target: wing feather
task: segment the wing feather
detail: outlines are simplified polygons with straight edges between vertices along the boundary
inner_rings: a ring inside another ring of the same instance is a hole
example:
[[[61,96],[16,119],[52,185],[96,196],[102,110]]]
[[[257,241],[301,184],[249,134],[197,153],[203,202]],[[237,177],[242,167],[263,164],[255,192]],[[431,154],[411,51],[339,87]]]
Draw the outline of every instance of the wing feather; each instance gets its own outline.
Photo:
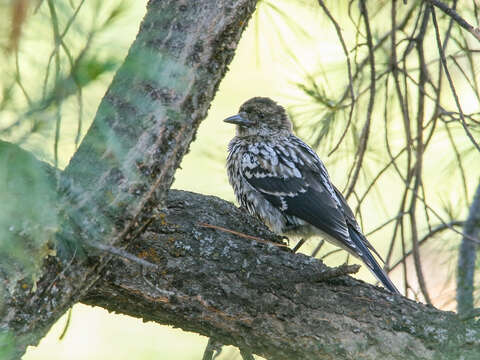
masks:
[[[336,240],[335,242],[348,250],[357,257],[361,258],[364,262],[387,289],[394,293],[398,291],[372,255],[370,249],[381,258],[362,233],[353,213],[343,196],[330,181],[328,174],[322,162],[311,148],[293,135],[287,142],[281,144],[257,143],[244,156],[242,160],[241,173],[251,187],[257,191],[272,205],[288,217],[298,218],[310,224]]]
[[[310,150],[308,146],[299,140],[293,143],[274,146],[262,145],[254,151],[249,152],[248,159],[242,162],[245,166],[242,171],[248,183],[259,192],[274,206],[278,208],[285,214],[296,217],[307,222],[337,240],[346,247],[355,252],[356,246],[349,237],[348,225],[339,202],[323,165],[314,152]],[[268,150],[263,148],[268,146]]]
[[[371,250],[380,258],[383,263],[386,263],[381,256],[371,244],[365,236],[363,236],[361,229],[357,222],[351,209],[347,203],[345,199],[339,190],[332,184],[339,200],[341,204],[346,221],[348,226],[351,227],[360,235],[367,247]]]

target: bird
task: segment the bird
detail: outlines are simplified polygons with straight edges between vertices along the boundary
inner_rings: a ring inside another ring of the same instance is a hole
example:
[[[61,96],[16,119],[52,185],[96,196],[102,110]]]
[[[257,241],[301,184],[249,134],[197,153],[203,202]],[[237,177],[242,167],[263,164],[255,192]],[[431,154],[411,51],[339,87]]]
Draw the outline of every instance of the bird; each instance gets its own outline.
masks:
[[[306,238],[320,234],[324,239],[344,249],[362,261],[390,293],[400,294],[398,290],[373,256],[372,252],[381,258],[364,235],[352,211],[343,195],[332,183],[326,168],[314,150],[294,134],[291,121],[283,107],[268,97],[254,97],[243,103],[237,114],[224,119],[224,122],[236,125],[236,134],[228,145],[227,170],[228,178],[240,207],[261,220],[275,233],[288,236],[298,236]]]

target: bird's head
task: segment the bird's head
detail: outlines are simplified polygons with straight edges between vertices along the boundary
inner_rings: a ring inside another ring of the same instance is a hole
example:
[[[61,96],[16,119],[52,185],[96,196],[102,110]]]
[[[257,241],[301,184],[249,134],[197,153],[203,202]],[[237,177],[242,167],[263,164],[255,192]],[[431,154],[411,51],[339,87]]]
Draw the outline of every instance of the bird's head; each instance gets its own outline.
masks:
[[[261,97],[254,97],[241,105],[239,113],[224,120],[225,122],[237,125],[237,136],[250,136],[255,135],[266,136],[270,136],[283,133],[287,134],[292,131],[292,125],[283,107],[279,105],[269,98]]]

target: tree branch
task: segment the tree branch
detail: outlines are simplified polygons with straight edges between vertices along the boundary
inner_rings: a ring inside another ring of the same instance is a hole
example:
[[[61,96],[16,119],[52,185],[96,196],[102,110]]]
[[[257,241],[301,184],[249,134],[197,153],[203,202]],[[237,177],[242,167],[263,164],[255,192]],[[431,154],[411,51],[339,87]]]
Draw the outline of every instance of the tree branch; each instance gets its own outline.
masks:
[[[346,276],[357,271],[359,266],[341,266],[332,270],[318,260],[275,245],[282,242],[281,238],[271,233],[258,221],[229,203],[212,196],[207,196],[181,191],[170,190],[165,204],[146,225],[137,225],[144,231],[120,250],[108,246],[89,251],[88,262],[82,262],[88,272],[94,264],[97,268],[101,260],[97,250],[114,253],[113,259],[103,267],[95,284],[79,299],[83,302],[162,324],[167,324],[215,338],[219,343],[232,344],[269,358],[281,359],[356,358],[368,359],[389,358],[402,359],[471,356],[480,350],[480,324],[473,321],[463,322],[454,313],[445,312],[390,294],[383,290]],[[71,289],[65,286],[82,268],[73,260],[63,265],[58,257],[50,256],[46,261],[35,292],[23,288],[25,281],[18,284],[26,298],[12,297],[3,309],[2,321],[13,329],[18,322],[24,324],[50,322],[60,311],[55,302],[66,292],[71,295]],[[50,314],[45,315],[37,306],[43,297]],[[27,333],[22,336],[38,342],[37,334]],[[201,223],[211,224],[216,227],[204,227]],[[24,316],[15,318],[11,314]],[[237,233],[222,230],[229,229]]]
[[[438,8],[453,19],[456,23],[469,32],[480,42],[480,29],[475,27],[470,24],[458,14],[455,10],[451,8],[446,4],[440,1],[436,0],[425,0],[425,1]]]
[[[324,358],[347,359],[355,358],[370,359],[422,359],[467,357],[480,351],[480,325],[473,322],[462,322],[455,314],[438,310],[391,294],[379,288],[345,276],[343,271],[333,277],[325,276],[333,271],[324,266],[321,261],[299,254],[294,254],[272,245],[261,243],[216,230],[197,226],[197,220],[244,232],[249,230],[265,239],[274,240],[255,220],[238,211],[232,205],[214,197],[171,190],[161,219],[154,221],[148,229],[129,249],[133,254],[158,265],[158,269],[144,267],[123,257],[118,257],[105,268],[100,279],[87,293],[82,302],[159,323],[171,325],[212,337],[220,343],[251,349],[254,353],[269,359],[317,359]]]

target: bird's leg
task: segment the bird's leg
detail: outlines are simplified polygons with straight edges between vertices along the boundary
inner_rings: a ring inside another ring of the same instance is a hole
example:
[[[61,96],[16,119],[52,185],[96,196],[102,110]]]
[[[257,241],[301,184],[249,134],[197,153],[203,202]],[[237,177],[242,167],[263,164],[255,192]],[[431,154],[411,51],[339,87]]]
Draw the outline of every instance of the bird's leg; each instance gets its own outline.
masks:
[[[311,252],[311,257],[316,257],[316,256],[324,244],[325,242],[326,241],[322,239],[312,253]]]
[[[296,253],[305,242],[306,240],[303,238],[301,238],[295,246],[292,251],[294,252],[292,253]]]

